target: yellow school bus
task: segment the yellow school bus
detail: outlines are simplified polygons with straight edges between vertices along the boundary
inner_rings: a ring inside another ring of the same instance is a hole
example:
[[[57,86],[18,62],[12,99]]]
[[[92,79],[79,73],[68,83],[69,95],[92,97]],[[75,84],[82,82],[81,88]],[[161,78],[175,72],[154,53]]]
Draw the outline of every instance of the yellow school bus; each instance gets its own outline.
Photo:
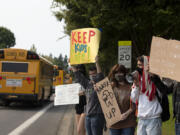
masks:
[[[63,70],[58,67],[59,66],[54,65],[54,71],[53,84],[54,87],[58,85],[62,85],[63,83],[63,82],[64,76],[63,78],[64,74]]]
[[[72,76],[71,78],[70,74],[66,73],[64,81],[64,84],[72,84]]]
[[[53,80],[53,64],[44,58],[39,56],[39,55],[34,52],[22,49],[17,49],[11,48],[9,49],[0,49],[0,100],[4,101],[5,105],[9,105],[10,102],[15,101],[30,101],[40,103],[45,100],[49,98],[52,92]]]

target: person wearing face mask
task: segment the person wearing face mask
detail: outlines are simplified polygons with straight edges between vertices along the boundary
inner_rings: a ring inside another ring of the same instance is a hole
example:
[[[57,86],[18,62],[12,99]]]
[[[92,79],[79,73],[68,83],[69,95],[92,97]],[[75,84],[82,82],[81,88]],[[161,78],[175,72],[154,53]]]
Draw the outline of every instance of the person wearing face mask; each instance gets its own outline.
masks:
[[[131,89],[131,85],[127,82],[125,77],[127,72],[127,70],[123,65],[117,64],[113,66],[108,76],[109,79],[112,85],[113,90],[119,107],[121,111],[122,115],[122,120],[118,122],[110,127],[110,135],[134,135],[136,124],[136,119],[135,112],[136,106],[130,100]]]
[[[78,135],[86,135],[85,124],[85,113],[84,109],[86,104],[86,97],[84,93],[85,90],[84,89],[82,85],[79,92],[79,104],[77,104],[75,105],[76,115],[76,123],[77,131]],[[86,70],[84,65],[81,64],[76,66],[77,70],[85,76],[87,76]],[[76,83],[76,80],[75,81]]]
[[[149,62],[149,57],[145,56],[141,56],[137,58],[137,69],[138,73],[135,80],[134,81],[131,93],[131,100],[138,105],[138,112],[137,116],[138,118],[137,135],[161,135],[161,128],[162,122],[161,118],[162,108],[160,104],[156,95],[158,92],[158,90],[163,92],[164,90],[165,92],[166,88],[159,78],[158,76],[153,74],[149,73],[149,67],[148,60]]]
[[[98,57],[96,57],[96,68],[95,66],[91,66],[89,69],[89,78],[88,78],[82,74],[82,73],[78,71],[76,67],[72,67],[72,70],[74,74],[74,76],[78,83],[79,83],[84,87],[85,91],[86,99],[87,103],[85,109],[86,116],[85,119],[85,124],[87,135],[103,135],[103,130],[105,123],[105,119],[103,114],[102,109],[100,105],[96,91],[94,89],[93,85],[97,82],[105,78],[104,77],[104,76],[99,65],[98,61]]]

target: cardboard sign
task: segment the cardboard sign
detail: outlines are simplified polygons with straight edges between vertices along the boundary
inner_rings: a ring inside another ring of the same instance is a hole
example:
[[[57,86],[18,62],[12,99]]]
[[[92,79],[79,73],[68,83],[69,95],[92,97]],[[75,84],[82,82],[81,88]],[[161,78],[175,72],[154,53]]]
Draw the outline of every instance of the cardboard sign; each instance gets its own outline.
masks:
[[[79,91],[81,87],[81,85],[77,83],[73,84],[63,85],[59,85],[57,86],[55,88],[55,98],[54,103],[55,107],[57,105],[63,105],[74,104],[78,104],[79,102]]]
[[[70,54],[70,65],[77,64],[94,63],[95,61],[95,57],[97,56],[99,47],[100,40],[100,36],[101,32],[98,29],[94,28],[86,28],[82,29],[77,29],[72,31],[71,33],[71,37]]]
[[[150,62],[150,72],[157,74],[160,76],[167,78],[174,79],[172,80],[180,81],[180,45],[180,41],[174,40],[168,40],[158,37],[153,37],[151,45]]]
[[[131,68],[131,58],[132,56],[131,52],[132,48],[132,42],[130,41],[119,41],[118,44],[119,48],[118,49],[118,63],[123,65],[127,68]]]
[[[106,120],[107,126],[108,127],[109,127],[118,122],[121,120],[121,112],[117,103],[116,98],[113,91],[110,83],[108,79],[109,78],[105,78],[105,79],[97,83],[96,82],[97,89],[98,87],[97,93],[102,109]]]

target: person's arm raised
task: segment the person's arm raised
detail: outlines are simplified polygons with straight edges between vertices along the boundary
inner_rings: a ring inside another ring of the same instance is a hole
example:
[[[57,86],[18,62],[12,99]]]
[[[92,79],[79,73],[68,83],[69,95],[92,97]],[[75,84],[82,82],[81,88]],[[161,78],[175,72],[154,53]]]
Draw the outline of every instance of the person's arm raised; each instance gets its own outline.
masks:
[[[102,73],[101,68],[99,64],[99,56],[96,56],[95,60],[97,71],[97,73],[101,73],[101,71]]]

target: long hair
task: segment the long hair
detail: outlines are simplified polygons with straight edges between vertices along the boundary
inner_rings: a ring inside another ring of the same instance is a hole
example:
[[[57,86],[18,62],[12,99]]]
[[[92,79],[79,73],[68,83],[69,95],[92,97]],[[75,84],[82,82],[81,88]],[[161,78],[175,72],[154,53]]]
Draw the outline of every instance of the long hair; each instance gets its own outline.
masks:
[[[80,64],[76,66],[79,72],[81,72],[86,78],[87,76],[87,74],[85,66],[82,64]]]
[[[118,72],[120,72],[124,74],[125,76],[127,74],[127,70],[124,65],[119,64],[115,64],[117,65],[114,65],[111,69],[109,74],[108,77],[111,83],[112,82],[113,83],[113,87],[116,86],[117,87],[118,86],[118,82],[115,78],[115,74]],[[127,83],[128,83],[126,80],[124,81]]]

